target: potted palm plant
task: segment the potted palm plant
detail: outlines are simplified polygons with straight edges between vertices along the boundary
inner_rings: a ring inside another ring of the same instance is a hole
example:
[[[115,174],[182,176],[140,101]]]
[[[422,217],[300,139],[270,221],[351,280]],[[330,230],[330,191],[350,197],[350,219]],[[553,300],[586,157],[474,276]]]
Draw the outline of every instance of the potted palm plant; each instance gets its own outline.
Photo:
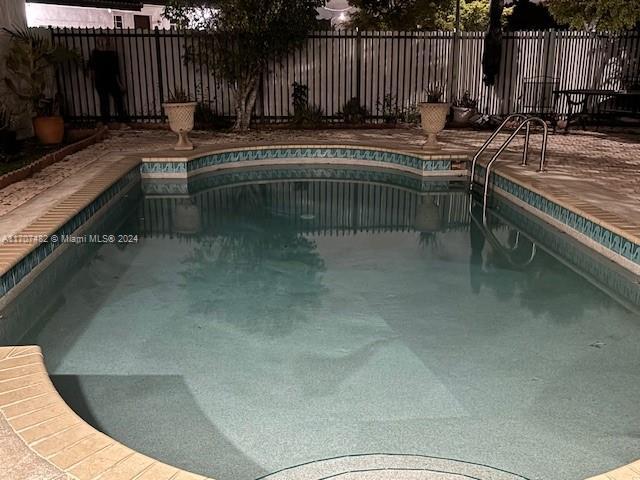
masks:
[[[461,98],[456,98],[453,103],[451,108],[452,112],[452,120],[455,125],[467,125],[476,112],[477,111],[478,99],[472,98],[470,93],[467,89]]]
[[[426,101],[419,104],[422,128],[427,135],[427,140],[424,147],[437,146],[437,134],[441,132],[444,128],[450,107],[448,103],[441,101],[445,90],[437,84],[429,87],[426,93]]]
[[[173,92],[170,92],[168,100],[163,105],[164,109],[169,121],[169,125],[171,130],[178,135],[178,141],[174,148],[176,150],[191,150],[194,148],[192,143],[188,137],[188,133],[194,128],[194,118],[197,102],[191,100],[188,94],[180,88],[176,88]]]
[[[6,30],[11,38],[8,52],[5,59],[7,75],[4,80],[8,88],[21,99],[30,102],[34,114],[33,125],[35,135],[43,144],[56,144],[62,142],[64,134],[64,121],[60,114],[60,104],[59,99],[55,92],[54,81],[56,68],[64,62],[79,60],[79,54],[61,45],[54,45],[51,41],[35,31],[26,28],[19,30]]]

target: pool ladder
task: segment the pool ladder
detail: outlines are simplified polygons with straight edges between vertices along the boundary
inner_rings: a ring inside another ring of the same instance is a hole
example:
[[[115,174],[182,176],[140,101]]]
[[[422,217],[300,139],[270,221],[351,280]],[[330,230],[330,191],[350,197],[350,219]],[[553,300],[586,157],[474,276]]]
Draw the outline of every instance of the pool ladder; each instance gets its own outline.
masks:
[[[483,206],[483,222],[486,226],[487,215],[486,215],[489,180],[492,166],[521,130],[526,127],[525,134],[525,139],[521,166],[527,166],[531,123],[537,123],[543,126],[543,137],[541,151],[540,162],[538,172],[543,172],[545,160],[548,136],[548,127],[545,121],[538,117],[528,117],[522,114],[512,114],[507,117],[485,142],[475,154],[472,161],[470,184],[470,193],[474,192],[473,191],[477,162],[482,153],[485,151],[495,138],[503,129],[510,120],[517,119],[521,120],[519,124],[508,138],[503,143],[487,164],[486,167],[482,208]]]

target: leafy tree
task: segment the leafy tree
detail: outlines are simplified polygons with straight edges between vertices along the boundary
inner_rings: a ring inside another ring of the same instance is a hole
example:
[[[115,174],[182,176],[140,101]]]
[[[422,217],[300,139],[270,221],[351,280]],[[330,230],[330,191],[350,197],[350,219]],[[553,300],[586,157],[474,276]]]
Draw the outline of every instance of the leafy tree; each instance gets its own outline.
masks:
[[[442,28],[442,23],[447,21],[447,15],[455,5],[455,0],[349,0],[349,5],[358,9],[351,17],[350,27],[365,30],[430,30]]]
[[[455,26],[455,18],[456,0],[349,0],[349,4],[359,9],[351,17],[350,27],[365,30],[453,30]],[[488,25],[490,0],[461,0],[461,29],[467,31],[485,31]],[[505,16],[510,13],[510,9],[505,9]]]
[[[511,31],[526,30],[545,30],[553,28],[557,29],[559,25],[552,16],[546,4],[542,3],[534,3],[530,0],[515,0],[511,15],[507,19],[507,30]]]
[[[234,92],[236,119],[234,130],[245,130],[249,128],[261,75],[267,70],[270,61],[282,59],[304,41],[308,33],[316,27],[317,8],[323,4],[323,0],[201,0],[197,2],[190,0],[170,0],[164,12],[164,16],[181,27],[197,28],[206,32],[199,41],[212,43],[213,48],[203,49],[193,45],[187,49],[185,59],[206,63],[219,75],[229,82]]]
[[[461,5],[461,30],[470,31],[483,31],[487,29],[489,18],[489,0],[468,1],[462,0]]]
[[[619,31],[635,27],[640,21],[640,0],[549,0],[548,4],[550,12],[559,23],[567,24],[572,28],[578,29]]]
[[[461,0],[461,10],[460,14],[461,20],[461,30],[466,31],[486,31],[488,27],[489,23],[490,0]],[[453,30],[455,27],[455,10],[448,15],[448,21],[445,25],[445,30]],[[502,19],[502,23],[505,23],[511,14],[512,8],[503,8]]]

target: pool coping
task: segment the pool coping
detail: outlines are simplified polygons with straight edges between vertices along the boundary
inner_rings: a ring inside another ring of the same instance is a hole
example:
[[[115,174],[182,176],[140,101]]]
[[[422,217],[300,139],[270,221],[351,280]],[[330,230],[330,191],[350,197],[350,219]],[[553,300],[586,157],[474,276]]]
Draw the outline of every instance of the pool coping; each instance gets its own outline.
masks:
[[[0,347],[0,429],[3,423],[9,426],[14,440],[11,444],[0,442],[0,457],[15,461],[3,467],[12,469],[12,478],[62,479],[69,478],[88,480],[98,477],[103,480],[206,480],[207,477],[188,472],[161,462],[131,449],[90,426],[71,409],[57,392],[48,375],[40,346],[17,346],[13,347]],[[37,472],[38,477],[26,477]]]
[[[546,190],[536,181],[507,168],[502,164],[495,169],[496,191],[524,207],[546,222],[562,229],[566,233],[592,249],[598,251],[636,275],[640,275],[640,261],[635,264],[621,255],[609,255],[597,248],[598,241],[573,228],[522,198],[526,190],[542,197],[556,205],[589,220],[592,224],[605,228],[636,245],[640,252],[640,226],[630,225],[631,229],[624,228],[629,223],[612,214],[598,215],[597,208],[585,202],[576,201],[558,192]],[[63,200],[57,203],[14,237],[32,238],[31,241],[4,242],[0,244],[0,281],[41,244],[37,238],[51,236],[83,210],[92,204],[128,173],[139,171],[144,159],[140,156],[129,156],[121,159],[106,171],[102,171],[87,184]],[[42,396],[55,395],[57,408],[69,410],[59,416],[72,415],[86,428],[93,429],[77,417],[58,395],[49,379],[38,346],[25,347],[0,347],[0,411],[4,412],[7,406],[18,405]],[[287,145],[272,144],[260,146],[206,149],[184,155],[168,154],[156,154],[152,157],[145,157],[154,161],[173,161],[177,158],[183,160],[209,154],[287,148],[341,148],[385,151],[417,157],[424,155],[426,161],[438,155],[452,157],[452,154],[422,153],[410,150],[386,149],[364,145],[345,145],[337,146],[329,144],[307,145]],[[592,478],[588,480],[625,480],[640,475],[640,460]],[[174,472],[167,479],[201,479],[205,478],[166,465],[149,458],[158,469]],[[25,359],[30,359],[25,365],[40,365],[27,368],[37,371],[16,377],[3,378],[7,370],[15,369],[16,374],[23,371],[22,365],[6,368],[7,362],[20,364]],[[123,446],[98,431],[93,431],[96,437],[128,451],[128,458],[147,457]],[[110,449],[106,447],[90,454],[94,459],[86,465],[104,465],[111,460],[102,454]],[[23,412],[19,418],[27,419],[34,415],[47,415],[52,408],[44,406],[32,412]],[[30,382],[36,378],[41,379],[37,384],[47,392],[29,396],[36,388]],[[453,170],[441,170],[450,176],[454,173],[460,176],[468,175],[468,171],[463,169]],[[244,168],[255,165],[247,162],[236,162],[231,168]],[[57,422],[53,418],[42,423],[53,425]],[[348,165],[369,166],[361,162],[353,162]],[[23,439],[20,431],[16,431],[12,424],[14,434]],[[9,388],[26,381],[26,385]],[[132,478],[124,476],[99,478]],[[455,155],[455,160],[462,160],[461,155]],[[12,398],[8,404],[1,399]],[[376,167],[388,168],[377,162]],[[23,381],[23,376],[33,378]],[[472,154],[466,154],[467,161]],[[165,478],[155,476],[147,478]]]

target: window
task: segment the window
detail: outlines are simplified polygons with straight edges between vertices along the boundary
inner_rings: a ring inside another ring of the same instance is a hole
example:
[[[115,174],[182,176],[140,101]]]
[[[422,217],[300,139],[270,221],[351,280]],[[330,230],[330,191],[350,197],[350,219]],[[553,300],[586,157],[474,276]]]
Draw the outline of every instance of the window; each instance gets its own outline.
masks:
[[[150,18],[149,16],[141,15],[134,15],[134,27],[135,29],[139,29],[150,30],[151,27]]]
[[[120,15],[114,15],[113,19],[114,21],[114,28],[118,29],[122,29],[123,27],[123,17]]]

